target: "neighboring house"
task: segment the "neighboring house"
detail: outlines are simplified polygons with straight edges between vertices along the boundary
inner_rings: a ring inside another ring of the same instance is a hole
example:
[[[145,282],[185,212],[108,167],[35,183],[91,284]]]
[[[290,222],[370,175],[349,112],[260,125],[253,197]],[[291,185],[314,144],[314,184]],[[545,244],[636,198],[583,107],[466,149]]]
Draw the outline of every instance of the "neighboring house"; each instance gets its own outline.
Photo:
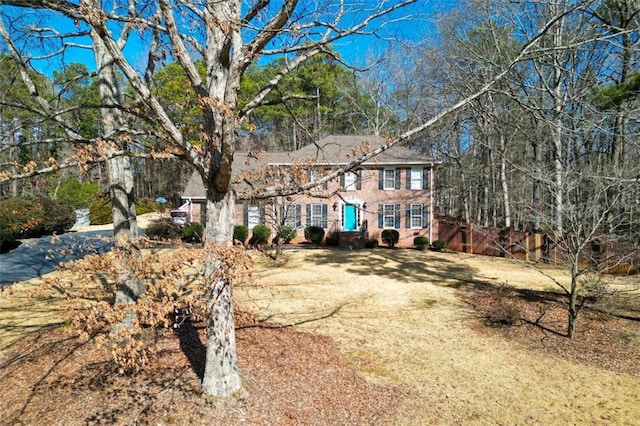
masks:
[[[268,201],[260,200],[239,199],[236,207],[235,224],[245,224],[251,229],[258,224],[265,224],[275,230],[279,227],[275,223],[298,227],[298,236],[294,242],[304,241],[304,228],[312,225],[324,227],[326,236],[335,235],[341,246],[358,246],[366,239],[377,239],[382,245],[381,236],[383,229],[396,229],[400,235],[398,246],[412,246],[415,236],[426,236],[432,241],[437,238],[437,225],[433,213],[433,170],[439,163],[430,158],[402,146],[396,146],[365,162],[355,169],[305,193]],[[387,141],[377,136],[360,136],[346,135],[326,137],[315,143],[293,152],[264,153],[256,156],[236,152],[233,174],[238,192],[242,194],[250,182],[256,187],[285,180],[292,184],[304,184],[354,160],[361,154],[377,148]],[[194,173],[183,194],[183,200],[191,200],[193,220],[204,222],[205,198],[204,187],[198,174]]]

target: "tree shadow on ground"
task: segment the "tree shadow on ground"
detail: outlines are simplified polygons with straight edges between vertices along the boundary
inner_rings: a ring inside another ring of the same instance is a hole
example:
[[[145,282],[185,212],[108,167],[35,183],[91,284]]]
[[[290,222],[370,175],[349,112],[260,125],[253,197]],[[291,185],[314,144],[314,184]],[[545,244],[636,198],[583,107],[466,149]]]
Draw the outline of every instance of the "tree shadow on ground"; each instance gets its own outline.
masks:
[[[174,331],[178,338],[181,350],[187,358],[192,369],[198,378],[202,381],[204,376],[206,357],[206,347],[201,341],[199,333],[199,328],[194,324],[190,318],[186,318]]]
[[[309,251],[305,258],[305,262],[320,265],[335,265],[350,273],[366,276],[376,276],[408,283],[430,282],[436,285],[442,285],[455,287],[460,282],[464,283],[483,282],[477,278],[479,272],[471,267],[459,263],[455,258],[456,253],[437,253],[408,249],[380,249],[353,250],[333,249]]]

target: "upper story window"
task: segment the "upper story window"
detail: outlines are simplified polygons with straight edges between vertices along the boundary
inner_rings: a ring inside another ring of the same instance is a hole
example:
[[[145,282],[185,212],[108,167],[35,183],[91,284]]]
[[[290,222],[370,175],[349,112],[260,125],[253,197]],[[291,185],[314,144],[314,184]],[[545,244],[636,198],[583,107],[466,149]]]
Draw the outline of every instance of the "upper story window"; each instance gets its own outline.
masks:
[[[415,190],[423,190],[428,189],[428,176],[429,170],[428,168],[414,167],[415,168],[406,169],[406,189]]]
[[[314,169],[310,169],[309,172],[309,181],[312,182],[317,180],[323,177],[322,173],[318,170]],[[312,188],[312,190],[317,191],[327,189],[327,182],[320,184]]]
[[[414,190],[418,190],[422,189],[423,183],[423,173],[422,169],[418,168],[412,168],[411,171],[411,189]]]
[[[353,191],[361,189],[360,171],[351,171],[344,174],[341,179],[341,185],[345,191]]]
[[[396,170],[394,169],[384,169],[383,188],[383,189],[388,190],[395,189],[396,174]]]

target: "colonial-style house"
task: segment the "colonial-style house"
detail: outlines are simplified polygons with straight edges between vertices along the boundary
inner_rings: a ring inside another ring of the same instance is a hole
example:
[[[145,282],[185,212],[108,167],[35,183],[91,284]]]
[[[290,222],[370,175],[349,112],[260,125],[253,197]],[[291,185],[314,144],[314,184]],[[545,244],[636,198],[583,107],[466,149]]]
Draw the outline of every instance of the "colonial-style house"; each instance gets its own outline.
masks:
[[[382,244],[381,234],[384,229],[396,229],[400,236],[398,246],[412,247],[415,236],[426,236],[431,241],[437,238],[437,225],[433,213],[434,168],[438,162],[403,146],[395,146],[363,163],[355,169],[303,193],[268,201],[245,199],[241,196],[236,206],[235,223],[247,225],[250,229],[259,224],[265,224],[273,230],[284,224],[298,228],[297,238],[293,242],[304,241],[304,228],[311,225],[323,227],[326,236],[335,236],[341,246],[358,246],[366,239],[376,239]],[[240,195],[247,186],[273,185],[285,180],[291,184],[304,184],[351,162],[360,154],[376,149],[386,142],[382,137],[374,136],[335,135],[326,137],[313,144],[292,152],[265,153],[255,156],[244,153],[235,153],[233,172]],[[206,206],[204,188],[199,175],[195,172],[182,195],[184,201],[191,201],[192,221],[203,221]]]

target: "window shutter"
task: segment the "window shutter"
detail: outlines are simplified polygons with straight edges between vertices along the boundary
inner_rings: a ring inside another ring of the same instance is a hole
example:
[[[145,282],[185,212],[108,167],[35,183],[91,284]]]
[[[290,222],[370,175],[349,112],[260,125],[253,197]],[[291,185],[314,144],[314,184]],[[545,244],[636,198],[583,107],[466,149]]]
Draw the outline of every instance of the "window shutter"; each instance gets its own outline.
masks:
[[[247,203],[244,203],[243,206],[243,224],[246,226],[248,226],[248,207]]]
[[[410,228],[411,226],[411,215],[412,205],[407,203],[405,211],[406,219],[406,228]]]
[[[345,183],[346,179],[345,178],[345,174],[341,174],[340,177],[340,186],[342,190],[345,190]]]
[[[301,206],[300,204],[296,204],[295,207],[296,214],[295,215],[295,226],[299,228],[300,227],[302,226],[301,217]]]
[[[311,206],[312,205],[308,204],[306,206],[306,226],[310,226],[311,224]]]
[[[383,190],[384,188],[384,169],[379,169],[379,190]]]
[[[378,228],[382,229],[384,226],[383,216],[384,206],[383,204],[379,204],[378,207]]]
[[[401,187],[401,170],[400,168],[396,168],[395,173],[395,189],[400,189]]]
[[[422,189],[424,190],[428,189],[429,185],[428,178],[429,180],[429,169],[427,168],[423,168],[422,183]]]
[[[400,204],[396,204],[395,207],[395,221],[394,228],[396,228],[396,229],[401,227],[401,214],[400,212],[401,206]]]
[[[322,228],[327,228],[327,219],[328,213],[327,215],[328,209],[328,205],[326,204],[322,204]]]
[[[422,207],[422,217],[423,221],[422,226],[424,228],[428,228],[429,226],[429,216],[428,205],[424,204]]]
[[[259,209],[259,216],[260,214],[259,222],[261,225],[265,225],[265,208],[264,206],[260,206]]]
[[[411,168],[407,168],[406,171],[406,184],[405,186],[407,190],[410,190],[411,188],[411,182],[412,178],[411,173],[412,175],[412,170]]]
[[[362,170],[359,170],[355,172],[356,174],[356,190],[361,190],[361,184],[362,174]]]

